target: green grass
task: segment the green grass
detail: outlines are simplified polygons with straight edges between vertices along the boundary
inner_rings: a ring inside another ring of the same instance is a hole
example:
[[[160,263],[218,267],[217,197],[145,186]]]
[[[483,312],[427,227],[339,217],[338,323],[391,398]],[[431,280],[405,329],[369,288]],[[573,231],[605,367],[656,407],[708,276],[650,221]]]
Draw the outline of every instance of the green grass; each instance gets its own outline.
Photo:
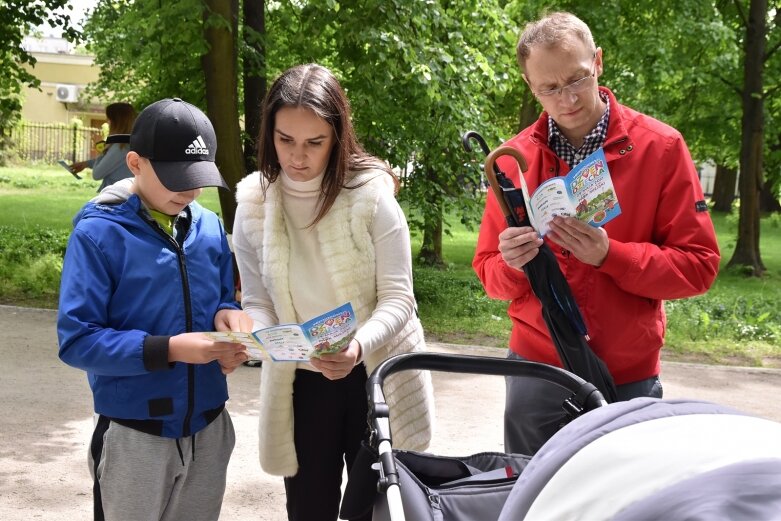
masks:
[[[100,182],[92,179],[88,170],[81,173],[82,179],[77,180],[60,166],[43,165],[0,167],[0,282],[0,303],[49,308],[55,308],[57,304],[62,257],[72,225],[73,218],[86,201],[95,196]],[[219,202],[216,188],[208,188],[199,199],[200,203],[219,213]]]
[[[737,231],[737,215],[714,214],[714,220],[722,253],[722,269],[715,284],[706,295],[666,303],[668,318],[667,346],[664,352],[666,358],[781,367],[781,316],[777,304],[781,297],[781,216],[775,215],[761,219],[761,255],[768,272],[762,279],[746,277],[738,271],[724,269],[734,250]],[[73,217],[82,205],[94,195],[99,183],[89,178],[89,172],[79,181],[59,166],[23,166],[0,169],[0,303],[52,308],[56,307],[61,261]],[[415,291],[424,328],[430,339],[455,343],[506,346],[510,329],[506,302],[488,299],[471,267],[477,232],[456,223],[442,240],[446,267],[440,270],[415,264],[414,271]],[[217,189],[207,189],[198,200],[201,204],[219,213]],[[413,235],[413,256],[420,250],[420,236]]]
[[[428,336],[444,342],[496,346],[506,346],[509,338],[510,321],[506,314],[507,302],[488,299],[471,265],[476,243],[476,232],[459,228],[443,238],[443,249],[447,266],[443,270],[415,265],[414,270],[414,285],[421,318]],[[413,256],[420,250],[420,237],[412,236]]]
[[[777,304],[781,298],[781,215],[772,215],[762,219],[760,230],[760,253],[767,271],[762,278],[747,277],[738,269],[726,268],[733,254],[737,235],[738,217],[734,214],[712,214],[722,256],[719,277],[707,294],[689,299],[667,302],[668,328],[666,351],[671,356],[709,360],[725,363],[732,362],[748,365],[760,366],[764,365],[781,366],[781,313]]]

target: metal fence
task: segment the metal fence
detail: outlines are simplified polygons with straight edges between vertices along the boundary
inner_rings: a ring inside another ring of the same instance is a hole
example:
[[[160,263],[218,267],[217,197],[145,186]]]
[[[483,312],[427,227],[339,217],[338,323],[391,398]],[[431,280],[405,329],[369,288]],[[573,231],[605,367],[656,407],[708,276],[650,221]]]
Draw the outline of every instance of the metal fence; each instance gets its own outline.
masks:
[[[20,161],[29,162],[55,163],[59,160],[66,160],[72,162],[86,160],[96,155],[95,144],[104,138],[101,129],[83,126],[79,124],[45,123],[22,122],[12,129],[10,139],[11,155]]]

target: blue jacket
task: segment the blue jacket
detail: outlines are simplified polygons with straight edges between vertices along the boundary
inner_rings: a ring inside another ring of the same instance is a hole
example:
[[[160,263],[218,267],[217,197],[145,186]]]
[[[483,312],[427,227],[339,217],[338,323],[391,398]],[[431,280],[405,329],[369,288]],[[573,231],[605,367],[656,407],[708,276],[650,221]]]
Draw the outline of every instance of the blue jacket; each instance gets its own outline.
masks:
[[[59,357],[67,364],[87,371],[96,412],[142,431],[170,438],[189,436],[204,428],[223,408],[228,396],[226,379],[216,361],[206,364],[168,363],[168,337],[184,332],[213,331],[215,313],[222,308],[238,309],[234,296],[232,259],[223,227],[215,214],[194,202],[186,209],[189,221],[181,246],[148,215],[137,195],[131,195],[125,200],[107,204],[88,202],[74,219],[75,227],[68,244],[63,265],[58,316]]]

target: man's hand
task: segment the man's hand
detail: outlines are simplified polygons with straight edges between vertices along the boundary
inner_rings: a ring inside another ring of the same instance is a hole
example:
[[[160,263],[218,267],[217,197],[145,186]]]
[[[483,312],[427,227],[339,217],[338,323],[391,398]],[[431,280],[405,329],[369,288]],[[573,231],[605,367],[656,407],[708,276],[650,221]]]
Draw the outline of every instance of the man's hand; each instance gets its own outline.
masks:
[[[222,309],[216,313],[214,320],[215,331],[229,331],[252,332],[253,320],[244,311],[232,309]]]
[[[337,380],[345,377],[349,374],[360,359],[362,350],[360,345],[357,340],[352,339],[348,347],[337,353],[325,354],[319,357],[312,357],[310,363],[321,372],[327,378],[331,380]]]
[[[609,243],[606,231],[602,227],[596,228],[573,217],[566,217],[556,216],[550,224],[551,230],[549,234],[550,239],[560,246],[570,251],[581,262],[598,267],[602,265],[608,253]]]
[[[539,249],[542,245],[543,241],[532,227],[508,227],[499,234],[499,243],[498,248],[501,255],[506,264],[514,268],[519,270],[539,253]]]

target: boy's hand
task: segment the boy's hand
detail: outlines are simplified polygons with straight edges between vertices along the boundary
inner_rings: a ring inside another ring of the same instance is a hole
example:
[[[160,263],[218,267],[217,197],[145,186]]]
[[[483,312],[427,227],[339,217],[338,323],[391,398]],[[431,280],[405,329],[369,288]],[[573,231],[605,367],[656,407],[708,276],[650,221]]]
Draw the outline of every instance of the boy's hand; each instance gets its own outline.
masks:
[[[312,356],[310,363],[321,372],[327,379],[336,380],[346,377],[360,360],[362,352],[362,348],[357,340],[352,339],[348,347],[337,353],[324,354],[318,358]]]
[[[253,320],[244,311],[231,309],[222,309],[216,313],[214,321],[215,331],[229,331],[252,332]],[[245,347],[241,350],[218,358],[223,374],[231,374],[239,365],[250,359]]]
[[[231,355],[217,359],[221,367],[222,373],[226,375],[231,373],[241,364],[250,359],[248,354],[245,349],[244,351],[239,351]]]
[[[253,320],[244,311],[231,309],[222,309],[216,313],[214,320],[215,331],[229,331],[252,332]]]
[[[217,342],[214,341],[202,333],[193,332],[191,333],[184,333],[171,337],[169,341],[169,353],[168,358],[169,362],[182,362],[196,364],[205,364],[217,360],[224,360],[229,361],[234,359],[237,355],[243,353],[246,357],[246,347],[239,343]]]

